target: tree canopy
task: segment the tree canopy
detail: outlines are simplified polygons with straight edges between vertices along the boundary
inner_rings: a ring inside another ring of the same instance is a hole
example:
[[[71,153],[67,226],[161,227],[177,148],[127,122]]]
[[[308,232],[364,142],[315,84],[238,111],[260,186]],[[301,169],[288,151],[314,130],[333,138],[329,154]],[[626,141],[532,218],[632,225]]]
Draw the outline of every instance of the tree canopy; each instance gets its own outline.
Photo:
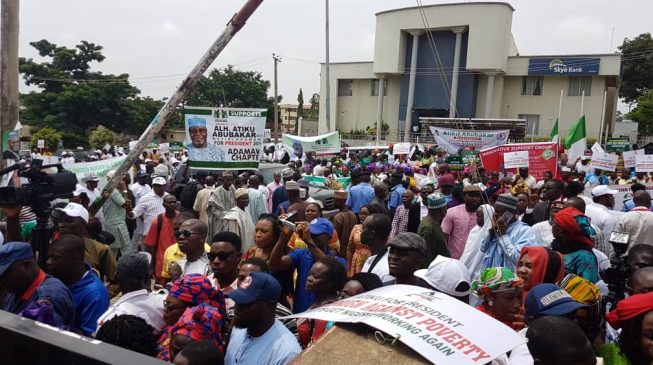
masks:
[[[643,33],[632,39],[626,38],[623,43],[619,48],[622,53],[622,60],[623,74],[619,91],[620,97],[624,98],[626,103],[631,103],[635,101],[649,90],[653,89],[653,39],[650,33]]]
[[[627,114],[627,118],[631,119],[638,122],[638,131],[641,135],[648,136],[653,136],[653,90],[649,90],[646,94],[637,99],[637,105],[631,112]]]
[[[272,99],[268,98],[267,94],[270,87],[270,82],[263,79],[261,73],[253,71],[241,71],[234,69],[233,65],[229,65],[225,68],[221,69],[212,69],[207,76],[202,76],[198,81],[191,92],[186,99],[186,104],[194,106],[231,107],[256,108],[269,108],[272,104]]]
[[[106,144],[113,145],[115,141],[115,134],[110,130],[102,126],[100,126],[90,133],[89,142],[92,148],[97,149],[102,149]]]

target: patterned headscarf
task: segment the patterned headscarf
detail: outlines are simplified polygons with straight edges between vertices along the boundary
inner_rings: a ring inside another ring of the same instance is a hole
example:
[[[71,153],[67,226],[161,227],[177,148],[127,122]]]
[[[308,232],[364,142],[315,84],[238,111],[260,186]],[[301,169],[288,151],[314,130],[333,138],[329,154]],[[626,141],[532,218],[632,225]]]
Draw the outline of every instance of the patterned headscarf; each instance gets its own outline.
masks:
[[[576,209],[570,207],[561,210],[556,214],[554,219],[555,223],[569,235],[569,239],[587,245],[590,249],[593,245],[592,237],[596,236],[596,231],[591,227],[589,218]]]
[[[516,196],[516,195],[520,193],[524,193],[528,194],[530,193],[530,189],[527,184],[523,183],[524,182],[520,182],[516,184],[511,188],[511,193]]]
[[[225,342],[222,331],[224,319],[219,310],[205,303],[203,303],[195,307],[187,308],[177,322],[170,331],[171,337],[175,335],[182,335],[197,341],[207,340],[215,343],[224,353],[224,348]]]
[[[491,268],[487,268],[481,271],[480,276],[480,280],[474,281],[472,284],[472,291],[476,296],[481,297],[489,293],[498,293],[513,290],[513,289],[523,287],[523,281],[521,278],[517,277],[515,273],[509,269],[504,267],[493,267]]]
[[[225,307],[223,295],[221,291],[213,287],[209,278],[201,274],[189,274],[181,277],[174,282],[173,283],[169,293],[173,297],[188,303],[196,305],[203,303],[206,303],[216,308],[224,310]]]

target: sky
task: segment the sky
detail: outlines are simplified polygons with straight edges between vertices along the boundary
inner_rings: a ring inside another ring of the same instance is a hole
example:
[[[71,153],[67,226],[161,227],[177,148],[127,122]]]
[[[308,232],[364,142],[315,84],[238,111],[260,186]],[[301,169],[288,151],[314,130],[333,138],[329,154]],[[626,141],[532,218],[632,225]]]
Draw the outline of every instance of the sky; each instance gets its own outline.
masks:
[[[204,0],[184,1],[158,0],[56,0],[22,0],[21,4],[19,55],[39,59],[29,42],[46,39],[61,46],[73,47],[82,40],[102,45],[105,62],[93,64],[94,69],[113,74],[129,73],[132,84],[138,87],[144,95],[159,99],[172,95],[178,85],[221,32],[229,20],[246,0]],[[306,102],[312,93],[319,92],[319,63],[325,60],[324,0],[266,0],[211,67],[223,67],[230,63],[240,70],[261,72],[266,80],[273,80],[273,53],[281,56],[278,72],[279,93],[287,103],[296,103],[298,90],[302,87]],[[653,0],[612,0],[514,0],[508,2],[515,8],[512,30],[520,55],[602,53],[614,52],[625,38],[633,38],[641,33],[653,31],[649,15],[653,13]],[[417,5],[417,0],[330,0],[330,62],[371,61],[373,57],[376,12]],[[423,5],[449,2],[421,0]]]

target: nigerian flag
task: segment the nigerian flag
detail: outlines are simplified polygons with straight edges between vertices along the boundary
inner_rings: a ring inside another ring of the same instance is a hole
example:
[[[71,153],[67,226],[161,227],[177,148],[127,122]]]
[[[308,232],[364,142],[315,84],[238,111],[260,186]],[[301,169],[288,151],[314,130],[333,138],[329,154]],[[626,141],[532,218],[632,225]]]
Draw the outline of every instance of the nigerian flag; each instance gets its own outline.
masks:
[[[583,114],[580,119],[573,124],[569,130],[566,136],[564,145],[566,150],[569,161],[573,163],[578,157],[583,156],[585,151],[587,147],[586,136],[586,128],[585,117]]]
[[[559,139],[558,126],[558,118],[556,118],[553,128],[550,135],[550,141],[553,142],[558,143]]]

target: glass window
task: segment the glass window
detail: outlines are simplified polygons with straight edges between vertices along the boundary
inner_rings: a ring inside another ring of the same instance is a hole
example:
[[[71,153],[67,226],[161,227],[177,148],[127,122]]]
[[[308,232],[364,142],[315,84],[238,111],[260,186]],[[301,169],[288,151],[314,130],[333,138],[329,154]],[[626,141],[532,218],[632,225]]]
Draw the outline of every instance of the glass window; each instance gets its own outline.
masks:
[[[380,79],[372,79],[371,82],[371,90],[370,95],[373,96],[378,96],[379,94]],[[384,82],[384,85],[383,96],[387,96],[387,82]]]
[[[517,118],[526,120],[526,127],[525,134],[528,135],[539,135],[539,127],[540,115],[538,114],[519,114]]]
[[[543,77],[532,77],[526,76],[522,78],[522,90],[521,95],[528,95],[532,96],[537,95],[542,95]]]
[[[353,80],[349,79],[338,79],[338,96],[351,96],[353,95],[352,86]]]
[[[569,76],[568,79],[568,96],[582,96],[584,91],[584,96],[591,96],[592,80],[592,76]]]

